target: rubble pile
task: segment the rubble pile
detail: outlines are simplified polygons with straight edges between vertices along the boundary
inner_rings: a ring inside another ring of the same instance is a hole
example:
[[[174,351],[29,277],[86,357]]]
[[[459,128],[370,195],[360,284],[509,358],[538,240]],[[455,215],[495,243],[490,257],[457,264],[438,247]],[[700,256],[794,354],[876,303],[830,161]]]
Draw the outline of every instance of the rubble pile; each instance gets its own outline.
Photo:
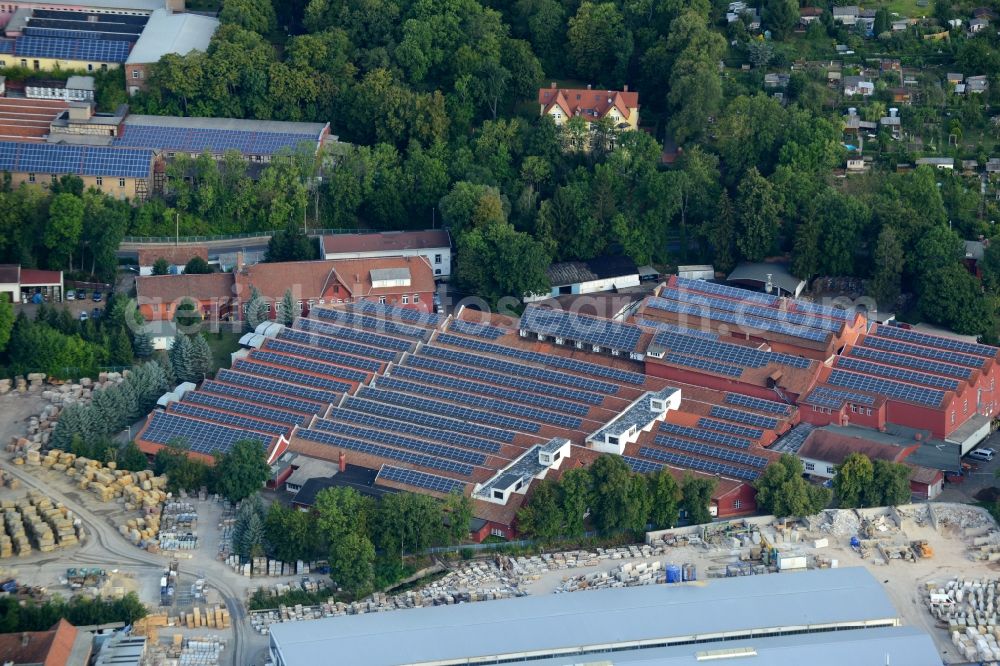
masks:
[[[946,527],[958,530],[981,529],[995,526],[993,519],[987,510],[972,505],[936,503],[931,503],[927,505],[930,511],[931,521],[939,531]]]
[[[813,520],[816,524],[811,528],[819,531],[828,533],[836,537],[847,538],[858,534],[861,527],[861,517],[853,510],[840,510],[834,509],[821,511]]]
[[[998,622],[998,587],[1000,583],[997,579],[959,579],[948,580],[943,586],[933,582],[927,583],[924,598],[930,612],[942,627],[946,627],[955,646],[967,661],[981,661],[1000,660],[1000,626]]]

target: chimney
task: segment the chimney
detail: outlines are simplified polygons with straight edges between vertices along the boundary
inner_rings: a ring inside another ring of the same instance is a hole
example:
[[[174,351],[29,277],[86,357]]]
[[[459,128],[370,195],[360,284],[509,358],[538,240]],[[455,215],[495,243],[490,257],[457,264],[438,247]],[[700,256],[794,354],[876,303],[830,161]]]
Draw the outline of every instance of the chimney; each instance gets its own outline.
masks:
[[[591,90],[592,89],[592,85],[590,84],[587,85],[587,90]]]
[[[890,117],[894,118],[896,117],[898,112],[898,108],[892,107],[894,108],[889,108],[889,111]]]
[[[551,82],[550,84],[550,88],[555,89],[557,88],[557,83],[555,82]]]
[[[23,647],[27,647],[30,641],[30,637],[29,633],[25,632],[23,634],[22,632],[21,642],[21,646]]]
[[[338,465],[339,463],[339,472],[346,472],[346,455],[342,450],[339,454]]]
[[[625,84],[623,87],[623,92],[629,92],[629,88],[628,84]]]

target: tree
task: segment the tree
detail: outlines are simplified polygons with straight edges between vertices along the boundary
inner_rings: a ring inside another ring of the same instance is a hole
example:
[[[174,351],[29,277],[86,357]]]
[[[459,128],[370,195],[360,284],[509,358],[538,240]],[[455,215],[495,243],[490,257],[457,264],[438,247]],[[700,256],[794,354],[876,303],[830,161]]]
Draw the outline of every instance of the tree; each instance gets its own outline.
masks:
[[[269,469],[264,448],[259,440],[239,440],[216,463],[215,467],[218,491],[231,502],[237,502],[257,493],[269,476]]]
[[[69,193],[62,193],[53,197],[49,207],[49,220],[43,239],[44,244],[50,251],[50,265],[55,268],[71,268],[74,248],[78,246],[83,229],[84,211],[84,205],[81,199]]]
[[[989,300],[983,293],[978,281],[958,262],[944,266],[933,268],[918,278],[917,285],[919,311],[931,322],[948,327],[961,334],[986,336],[995,335],[994,310]]]
[[[318,254],[316,241],[305,234],[300,226],[290,222],[283,228],[275,232],[269,240],[265,258],[266,262],[304,261],[317,259]]]
[[[702,524],[711,522],[712,518],[710,508],[712,498],[717,482],[714,478],[686,475],[682,484],[682,492],[681,507],[685,513],[689,524]]]
[[[578,537],[584,534],[584,520],[592,500],[592,487],[589,471],[584,468],[574,468],[567,471],[562,477],[560,483],[560,505],[562,509],[562,520],[566,537]]]
[[[186,263],[183,272],[187,274],[208,274],[212,272],[212,270],[207,261],[203,258],[199,256],[194,256]]]
[[[158,276],[167,275],[170,273],[170,265],[166,259],[162,257],[158,257],[155,261],[152,268],[152,275]]]
[[[110,352],[109,361],[111,365],[120,366],[131,366],[134,360],[132,343],[126,330],[124,327],[119,327],[114,332],[110,340]]]
[[[584,1],[580,5],[576,15],[569,19],[567,37],[569,52],[577,75],[593,82],[609,76],[608,85],[618,85],[624,80],[627,66],[633,52],[633,38],[625,23],[624,17],[613,2],[597,3]]]
[[[371,590],[374,578],[375,549],[370,539],[362,534],[355,532],[349,532],[341,539],[333,543],[329,559],[331,571],[331,577],[346,591],[356,598],[362,597]]]
[[[276,321],[286,326],[291,326],[295,318],[299,313],[299,308],[297,307],[290,288],[286,290],[281,303],[278,307],[277,317]]]
[[[268,547],[268,555],[282,562],[309,561],[323,554],[324,545],[319,531],[315,529],[315,520],[312,514],[300,511],[283,505],[279,502],[272,502],[268,509],[264,523],[265,541]]]
[[[198,306],[192,299],[185,297],[177,307],[174,316],[174,322],[178,327],[179,331],[186,333],[196,329],[202,319]]]
[[[682,497],[681,488],[666,466],[648,476],[649,490],[651,501],[650,521],[658,529],[672,528],[676,526],[679,516],[679,503]]]
[[[665,47],[666,53],[673,56],[673,63],[670,70],[667,104],[671,114],[670,128],[676,140],[680,145],[705,133],[709,118],[717,114],[722,102],[722,84],[718,69],[718,63],[726,49],[725,38],[708,27],[706,15],[690,8],[671,22]]]
[[[544,543],[553,541],[563,535],[563,511],[560,506],[560,487],[551,480],[544,479],[535,482],[530,499],[518,512],[517,517],[518,530],[527,535]]]
[[[889,311],[893,311],[900,294],[900,287],[905,258],[904,251],[896,232],[891,226],[885,226],[879,234],[873,255],[873,272],[869,290],[871,295],[881,307]]]
[[[896,506],[909,503],[911,499],[910,480],[911,470],[907,465],[884,460],[874,460],[873,465],[873,482],[871,487],[872,495],[871,505],[886,506]]]
[[[600,531],[606,534],[622,530],[642,531],[645,527],[649,512],[649,493],[645,480],[634,475],[629,467],[620,456],[605,455],[598,458],[589,468],[592,487],[592,504],[591,511],[594,522]],[[641,486],[635,483],[636,479]]]
[[[264,511],[262,502],[259,494],[255,494],[247,498],[239,504],[231,536],[234,551],[245,560],[253,557],[257,557],[263,554],[266,535],[264,523]]]
[[[764,25],[771,31],[773,37],[778,40],[784,40],[791,32],[799,21],[798,3],[793,0],[766,0],[764,7],[763,16]]]
[[[880,7],[876,12],[874,20],[873,29],[874,35],[878,36],[891,31],[891,19],[888,10],[884,7]]]
[[[451,492],[445,502],[444,510],[447,516],[448,524],[448,535],[452,543],[457,544],[468,538],[470,531],[470,523],[473,517],[473,508],[470,498],[459,492]]]
[[[0,353],[5,351],[12,335],[15,319],[13,307],[12,303],[6,298],[0,297]]]
[[[484,228],[476,228],[460,236],[457,243],[457,281],[470,293],[474,293],[495,305],[503,296],[513,296],[519,299],[529,294],[543,294],[548,292],[549,286],[546,271],[550,261],[542,245],[527,233],[516,231],[512,225],[506,222],[491,223]]]
[[[738,229],[736,244],[745,259],[756,262],[763,260],[771,250],[775,242],[779,226],[777,204],[772,185],[758,172],[756,167],[751,167],[746,176],[740,183],[737,191],[736,210]]]
[[[835,468],[835,475],[833,479],[833,489],[840,507],[847,508],[855,508],[863,506],[866,498],[869,497],[874,480],[874,468],[870,459],[862,453],[851,453],[842,463]]]
[[[133,441],[129,441],[119,454],[117,463],[118,469],[133,471],[142,471],[150,468],[150,463],[146,455],[138,447]]]
[[[194,376],[201,382],[212,369],[212,353],[204,334],[198,334],[191,338],[192,345],[191,354],[191,370]]]
[[[815,514],[826,506],[830,498],[830,492],[825,488],[811,484],[803,478],[804,469],[801,460],[794,455],[783,454],[780,459],[770,464],[754,484],[757,491],[757,503],[759,508],[778,517],[800,517]]]
[[[218,19],[223,23],[237,25],[248,30],[263,34],[271,33],[277,26],[277,19],[274,7],[271,0],[224,0]]]
[[[193,363],[193,352],[191,340],[188,336],[178,332],[168,352],[168,359],[173,376],[178,382],[197,381],[196,373]]]
[[[254,330],[262,323],[269,319],[268,305],[255,287],[251,287],[251,294],[246,304],[245,315],[245,320],[247,325],[250,330]]]
[[[149,334],[140,330],[133,335],[133,347],[135,356],[142,359],[147,359],[152,356],[154,351],[152,341]]]
[[[343,539],[349,532],[356,531],[368,534],[370,527],[371,518],[374,512],[374,505],[371,499],[361,495],[354,488],[342,487],[335,487],[318,492],[314,504],[320,529],[331,544]]]

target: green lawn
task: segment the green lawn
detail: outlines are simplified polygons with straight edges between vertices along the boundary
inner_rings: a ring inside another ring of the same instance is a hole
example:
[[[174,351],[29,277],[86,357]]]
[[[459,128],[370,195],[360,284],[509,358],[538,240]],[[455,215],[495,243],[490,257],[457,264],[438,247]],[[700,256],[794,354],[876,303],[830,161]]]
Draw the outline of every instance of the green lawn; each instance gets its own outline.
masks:
[[[212,352],[212,371],[214,372],[221,368],[230,368],[230,357],[231,353],[236,351],[240,348],[239,341],[241,334],[228,331],[222,331],[218,333],[204,333],[205,337]]]

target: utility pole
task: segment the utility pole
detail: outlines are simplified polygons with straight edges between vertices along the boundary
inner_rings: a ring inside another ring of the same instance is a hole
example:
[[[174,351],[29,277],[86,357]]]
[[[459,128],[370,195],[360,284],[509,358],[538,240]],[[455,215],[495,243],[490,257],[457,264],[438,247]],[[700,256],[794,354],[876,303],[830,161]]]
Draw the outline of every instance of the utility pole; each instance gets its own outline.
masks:
[[[175,215],[175,246],[179,245],[179,211]]]

